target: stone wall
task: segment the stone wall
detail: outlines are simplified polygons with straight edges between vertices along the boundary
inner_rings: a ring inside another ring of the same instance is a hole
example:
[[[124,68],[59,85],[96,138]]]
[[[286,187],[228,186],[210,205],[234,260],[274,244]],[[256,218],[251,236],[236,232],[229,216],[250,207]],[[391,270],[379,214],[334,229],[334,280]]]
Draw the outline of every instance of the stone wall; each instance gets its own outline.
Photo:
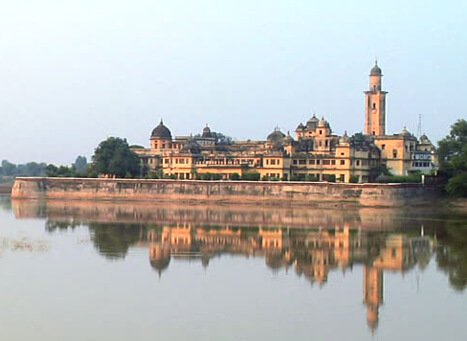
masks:
[[[345,205],[368,206],[396,206],[430,204],[439,195],[436,187],[413,184],[359,184],[296,182],[270,182],[163,180],[121,179],[49,178],[17,178],[12,190],[12,197],[17,199],[26,198],[114,200],[205,202],[249,204],[256,203],[310,206],[334,206]]]

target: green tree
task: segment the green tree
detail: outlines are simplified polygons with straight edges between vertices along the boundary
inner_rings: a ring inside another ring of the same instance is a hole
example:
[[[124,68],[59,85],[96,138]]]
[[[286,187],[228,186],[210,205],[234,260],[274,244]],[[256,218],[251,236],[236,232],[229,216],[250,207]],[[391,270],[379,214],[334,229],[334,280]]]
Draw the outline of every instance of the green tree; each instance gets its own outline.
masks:
[[[140,164],[138,156],[130,149],[126,139],[122,139],[117,137],[110,137],[106,140],[101,142],[96,149],[92,158],[94,166],[93,170],[99,174],[103,174],[121,177],[135,177],[140,175]]]
[[[9,176],[14,176],[16,173],[16,165],[6,160],[3,160],[1,164],[2,171],[2,175]]]
[[[72,166],[75,170],[77,174],[84,175],[87,173],[87,160],[85,156],[78,156]]]
[[[446,189],[450,195],[461,196],[467,197],[467,121],[462,118],[451,126],[450,134],[443,139],[438,144],[438,155],[440,162],[440,171],[446,175],[449,179]]]

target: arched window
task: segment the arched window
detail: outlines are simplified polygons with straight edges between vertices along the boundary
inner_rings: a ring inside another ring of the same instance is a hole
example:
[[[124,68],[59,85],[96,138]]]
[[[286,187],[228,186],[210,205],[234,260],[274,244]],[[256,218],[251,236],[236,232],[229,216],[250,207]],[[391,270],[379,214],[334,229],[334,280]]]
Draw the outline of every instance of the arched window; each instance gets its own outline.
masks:
[[[377,103],[373,102],[372,107],[374,109],[376,109],[376,104]]]

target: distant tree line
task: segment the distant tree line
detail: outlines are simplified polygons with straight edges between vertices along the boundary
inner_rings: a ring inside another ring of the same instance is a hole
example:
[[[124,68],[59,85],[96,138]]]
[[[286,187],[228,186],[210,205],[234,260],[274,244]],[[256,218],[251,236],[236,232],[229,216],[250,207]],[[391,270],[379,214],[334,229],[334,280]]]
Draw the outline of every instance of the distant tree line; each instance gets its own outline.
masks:
[[[29,162],[25,164],[15,164],[10,162],[6,160],[2,160],[0,168],[0,180],[6,181],[14,178],[18,176],[46,176],[46,171],[47,166],[45,163]]]

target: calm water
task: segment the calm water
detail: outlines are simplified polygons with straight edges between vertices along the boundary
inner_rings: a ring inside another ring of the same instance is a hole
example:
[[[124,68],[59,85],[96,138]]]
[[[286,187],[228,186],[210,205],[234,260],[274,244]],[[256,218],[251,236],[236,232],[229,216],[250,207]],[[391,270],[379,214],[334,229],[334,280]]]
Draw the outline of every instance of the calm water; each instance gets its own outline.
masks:
[[[245,340],[441,340],[467,340],[467,220],[465,216],[433,210],[392,210],[388,209],[332,210],[245,207],[129,204],[116,203],[11,201],[6,197],[0,197],[0,302],[0,340]]]

